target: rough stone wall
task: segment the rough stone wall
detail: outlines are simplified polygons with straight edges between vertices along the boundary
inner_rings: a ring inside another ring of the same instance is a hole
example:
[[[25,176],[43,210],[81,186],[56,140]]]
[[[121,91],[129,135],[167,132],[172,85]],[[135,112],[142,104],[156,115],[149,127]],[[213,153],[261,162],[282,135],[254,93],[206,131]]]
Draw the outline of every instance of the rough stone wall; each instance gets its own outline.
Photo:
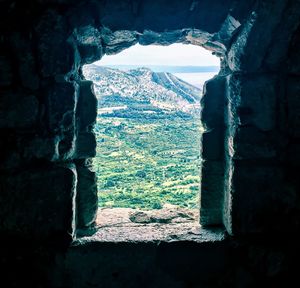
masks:
[[[56,166],[61,175],[48,173],[50,185],[44,187],[52,196],[54,187],[66,185],[65,173],[72,173],[68,184],[73,189],[64,189],[59,199],[62,204],[55,202],[51,205],[47,200],[42,200],[44,216],[39,216],[40,226],[31,225],[29,221],[19,229],[23,236],[27,228],[40,238],[46,238],[54,234],[74,235],[76,228],[85,229],[93,226],[97,210],[95,176],[89,169],[88,159],[94,156],[96,143],[92,129],[96,116],[96,99],[92,91],[92,83],[83,79],[81,68],[84,64],[91,63],[101,58],[104,53],[114,54],[138,42],[144,45],[153,44],[167,45],[175,42],[190,43],[203,46],[220,56],[224,56],[230,38],[240,25],[239,20],[227,15],[232,5],[232,1],[205,1],[201,3],[189,3],[189,1],[161,2],[144,1],[137,3],[133,1],[79,1],[75,3],[67,1],[32,1],[28,3],[3,1],[1,12],[7,11],[7,17],[3,17],[3,23],[1,33],[1,87],[3,91],[0,104],[0,126],[2,130],[1,153],[1,171],[3,171],[3,203],[16,203],[23,200],[9,183],[11,177],[20,186],[27,198],[23,205],[8,206],[0,212],[1,217],[5,222],[1,230],[4,233],[10,232],[17,234],[16,226],[20,215],[33,213],[32,206],[40,206],[38,189],[30,189],[37,183],[35,179],[45,177],[41,167],[46,170]],[[67,221],[55,212],[60,205],[68,210],[67,214],[72,215],[72,221]],[[55,214],[52,227],[40,234],[39,228],[50,221],[47,216]],[[25,181],[21,173],[31,169]],[[210,20],[208,15],[213,9],[214,17]],[[12,212],[9,218],[6,211]],[[65,179],[62,184],[59,179]],[[65,226],[60,225],[65,221]]]
[[[294,37],[298,38],[300,5],[299,1],[262,1],[250,15],[244,26],[233,41],[227,55],[227,62],[231,72],[227,77],[227,96],[226,115],[227,129],[225,146],[226,150],[227,183],[225,213],[225,221],[227,229],[235,235],[266,233],[271,233],[275,235],[285,229],[299,230],[298,218],[299,214],[299,182],[295,176],[299,163],[296,159],[299,153],[291,143],[295,143],[297,131],[299,130],[299,117],[298,103],[299,97],[299,78],[299,63],[296,58],[291,61],[292,54],[291,49],[295,43]],[[290,158],[291,153],[295,156],[295,161]],[[290,107],[293,100],[293,108]]]
[[[293,279],[295,269],[293,265],[298,249],[296,233],[299,229],[299,135],[300,51],[299,22],[300,4],[298,0],[219,1],[215,0],[191,1],[137,1],[53,0],[7,1],[0,2],[0,127],[1,131],[0,152],[0,221],[2,282],[9,282],[3,287],[21,287],[26,283],[34,287],[161,287],[253,287],[261,283],[266,287],[282,287]],[[80,66],[99,59],[104,53],[114,54],[138,42],[145,45],[155,43],[163,45],[178,42],[200,45],[212,51],[222,58],[222,70],[218,76],[206,84],[203,100],[202,119],[207,129],[203,137],[203,152],[201,216],[202,225],[224,224],[230,235],[229,241],[211,244],[209,250],[188,243],[178,244],[174,249],[166,243],[157,247],[123,243],[107,247],[96,244],[68,248],[76,232],[92,228],[97,210],[95,176],[89,169],[89,159],[95,155],[95,138],[91,130],[96,116],[96,100],[91,90],[92,83],[83,79]],[[197,273],[196,265],[203,272],[207,266],[209,273]],[[221,263],[213,272],[214,263]],[[181,263],[189,263],[189,270]],[[190,260],[193,255],[197,255],[197,259]]]
[[[79,163],[76,167],[74,161],[94,156],[96,143],[91,129],[96,117],[96,100],[90,89],[91,84],[81,80],[79,76],[80,58],[76,44],[72,38],[66,19],[55,10],[47,9],[39,15],[38,22],[32,27],[26,27],[20,31],[3,31],[2,43],[1,70],[1,127],[2,131],[1,152],[2,190],[1,197],[6,209],[1,209],[1,217],[5,224],[1,228],[1,232],[26,235],[28,229],[28,237],[32,237],[32,232],[39,238],[46,238],[55,234],[74,235],[76,206],[75,200],[79,185],[82,175],[93,172],[84,172],[84,163],[80,164],[80,173],[77,173]],[[37,218],[40,225],[34,225],[30,218]],[[65,213],[58,213],[61,209]],[[38,213],[40,208],[43,213]]]

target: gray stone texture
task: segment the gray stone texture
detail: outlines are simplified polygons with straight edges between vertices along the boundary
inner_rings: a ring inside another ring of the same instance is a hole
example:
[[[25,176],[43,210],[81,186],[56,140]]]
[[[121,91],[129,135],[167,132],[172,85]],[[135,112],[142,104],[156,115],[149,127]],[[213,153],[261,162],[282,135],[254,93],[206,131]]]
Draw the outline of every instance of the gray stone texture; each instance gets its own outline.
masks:
[[[93,91],[93,85],[92,81],[86,81],[86,80],[80,82],[80,88],[79,97],[77,105],[76,110],[77,125],[79,126],[79,131],[84,132],[88,132],[96,121],[97,113],[97,99]]]
[[[298,278],[299,232],[300,199],[299,194],[299,106],[300,36],[299,1],[281,0],[236,1],[232,0],[175,1],[157,0],[136,1],[52,0],[12,1],[4,0],[0,4],[0,149],[0,185],[1,287],[175,287],[292,287]],[[230,236],[227,240],[200,243],[171,241],[162,243],[73,243],[76,228],[93,226],[97,201],[94,175],[82,163],[95,155],[96,140],[91,130],[95,119],[95,98],[90,90],[91,83],[82,81],[81,66],[101,58],[104,53],[115,54],[138,42],[147,45],[152,43],[166,45],[178,42],[203,46],[222,58],[221,76],[207,83],[203,102],[202,118],[206,128],[203,140],[201,223],[205,225],[224,225]]]
[[[220,160],[218,161],[208,160],[204,160],[202,164],[201,179],[201,191],[200,214],[200,224],[204,226],[217,225],[222,221],[222,214],[224,182],[224,162]]]
[[[78,180],[77,189],[76,203],[77,207],[77,215],[76,219],[77,223],[77,227],[80,229],[87,229],[94,226],[96,221],[98,206],[97,188],[96,179],[96,175],[94,171],[93,173],[85,162],[85,161],[81,161],[76,164]]]
[[[76,145],[75,156],[73,156],[77,159],[83,159],[88,158],[95,157],[96,153],[96,141],[95,134],[92,132],[82,132],[78,134],[76,138]]]
[[[260,1],[257,6],[252,12],[246,22],[241,29],[241,31],[233,43],[228,53],[228,63],[231,70],[236,71],[252,72],[262,70],[262,63],[267,52],[272,42],[276,29],[280,23],[283,12],[288,1]],[[269,16],[273,14],[273,18]],[[262,30],[261,27],[265,27]]]
[[[80,56],[82,65],[92,63],[101,58],[102,56],[101,34],[98,30],[91,26],[84,26],[86,27],[81,27],[77,29],[75,29],[74,34],[74,36]]]
[[[40,17],[38,24],[35,27],[34,32],[36,33],[37,41],[37,56],[38,64],[40,68],[40,72],[42,77],[50,77],[59,74],[64,74],[70,71],[72,67],[74,59],[71,45],[69,44],[68,37],[70,32],[68,29],[67,24],[65,18],[56,11],[51,9],[44,12]],[[61,53],[62,50],[65,53]]]
[[[1,191],[0,195],[1,203],[5,203],[0,211],[1,219],[1,233],[13,234],[17,235],[20,234],[24,237],[47,240],[47,238],[62,237],[62,239],[70,239],[74,233],[73,216],[75,212],[73,205],[74,205],[75,189],[77,180],[75,167],[70,166],[63,167],[63,166],[50,165],[42,167],[30,168],[23,171],[9,174],[1,174]]]
[[[205,83],[203,96],[201,100],[202,109],[201,114],[201,119],[204,126],[205,130],[202,136],[202,156],[203,160],[201,170],[201,190],[200,213],[200,224],[206,226],[213,225],[217,225],[222,222],[222,213],[224,182],[224,145],[225,125],[224,120],[225,98],[225,85],[226,79],[223,77],[216,77]]]

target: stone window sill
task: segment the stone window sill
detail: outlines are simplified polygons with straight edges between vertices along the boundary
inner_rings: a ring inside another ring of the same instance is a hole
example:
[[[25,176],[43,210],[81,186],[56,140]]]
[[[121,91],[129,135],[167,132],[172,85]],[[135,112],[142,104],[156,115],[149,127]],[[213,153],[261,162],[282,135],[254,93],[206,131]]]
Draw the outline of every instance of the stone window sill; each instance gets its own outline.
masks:
[[[92,236],[87,236],[81,237],[74,241],[73,245],[79,245],[88,242],[110,242],[115,243],[126,242],[133,243],[148,242],[155,243],[166,242],[189,241],[201,243],[204,242],[210,242],[221,241],[225,239],[225,230],[220,228],[208,229],[202,228],[199,224],[196,210],[190,210],[172,207],[158,210],[145,211],[141,211],[128,208],[123,208],[101,209],[98,214],[97,221],[97,226]]]

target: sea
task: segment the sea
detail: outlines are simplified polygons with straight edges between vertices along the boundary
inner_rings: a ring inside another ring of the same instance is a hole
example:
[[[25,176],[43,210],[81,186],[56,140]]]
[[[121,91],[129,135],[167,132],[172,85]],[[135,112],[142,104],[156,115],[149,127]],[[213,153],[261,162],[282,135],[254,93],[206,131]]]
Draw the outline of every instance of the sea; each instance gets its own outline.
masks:
[[[200,89],[202,89],[203,86],[205,81],[206,81],[213,78],[219,72],[201,72],[199,73],[173,73],[175,76],[192,85]]]
[[[219,71],[219,66],[179,66],[157,65],[107,65],[107,67],[118,69],[125,71],[133,69],[144,67],[148,68],[155,72],[167,72],[171,73],[186,82],[198,88],[202,89],[205,81],[206,81],[214,77]]]

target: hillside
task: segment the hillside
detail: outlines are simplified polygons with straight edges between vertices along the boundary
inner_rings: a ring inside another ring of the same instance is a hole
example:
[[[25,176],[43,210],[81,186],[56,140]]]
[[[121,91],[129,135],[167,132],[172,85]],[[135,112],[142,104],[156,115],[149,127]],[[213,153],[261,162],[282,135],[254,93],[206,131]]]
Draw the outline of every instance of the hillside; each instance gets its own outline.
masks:
[[[150,69],[155,72],[169,72],[173,74],[176,73],[196,73],[215,72],[216,74],[220,70],[219,66],[177,66],[171,65],[173,66],[163,65],[147,65],[146,67]],[[139,68],[141,66],[135,65],[109,65],[105,67],[107,67],[124,71],[126,71]]]
[[[201,90],[189,84],[169,73],[161,72],[156,73],[147,68],[141,68],[125,71],[92,65],[86,65],[83,72],[86,78],[94,81],[94,88],[99,101],[99,114],[113,114],[121,116],[131,111],[131,117],[137,116],[148,117],[161,117],[169,114],[178,113],[188,118],[191,114],[199,113]]]
[[[157,73],[145,68],[134,69],[126,72],[92,65],[84,66],[84,74],[87,79],[94,81],[95,90],[99,105],[97,122],[94,129],[97,137],[97,154],[93,161],[98,180],[99,207],[115,207],[149,209],[159,209],[168,204],[189,208],[197,208],[199,204],[200,161],[200,135],[202,128],[199,115],[201,91],[171,74],[162,72]]]

